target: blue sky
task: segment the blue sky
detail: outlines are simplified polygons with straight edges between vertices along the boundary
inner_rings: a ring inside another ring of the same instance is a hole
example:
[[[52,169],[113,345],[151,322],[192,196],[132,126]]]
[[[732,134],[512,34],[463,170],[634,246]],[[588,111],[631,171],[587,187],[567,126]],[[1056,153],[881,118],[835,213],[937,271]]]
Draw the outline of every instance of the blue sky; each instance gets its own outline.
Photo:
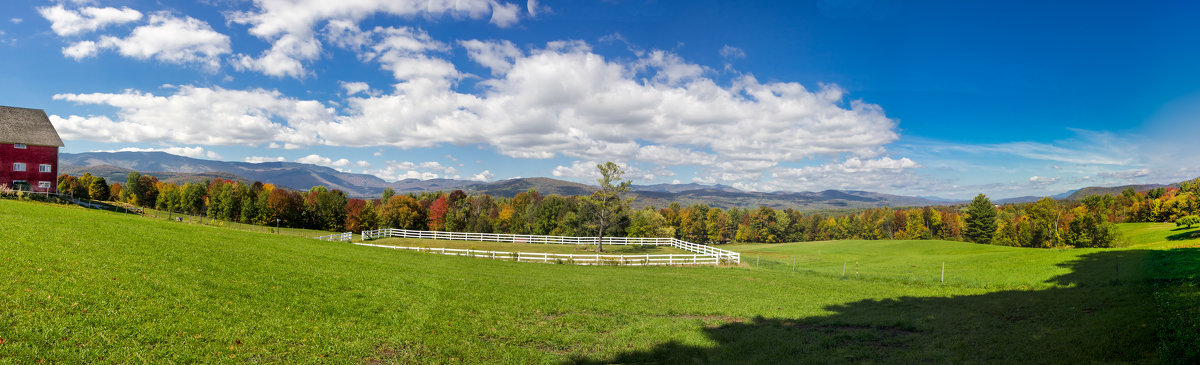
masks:
[[[299,161],[390,179],[438,177],[495,181],[515,177],[547,176],[590,183],[597,162],[612,160],[625,165],[635,183],[721,183],[756,192],[847,189],[964,199],[981,192],[997,197],[1054,194],[1083,186],[1173,182],[1200,176],[1191,136],[1200,131],[1200,31],[1194,27],[1200,8],[1189,2],[1114,2],[804,1],[786,2],[651,1],[351,0],[212,0],[199,2],[18,0],[0,3],[0,104],[45,109],[67,143],[63,151],[160,150],[192,157],[240,161]]]

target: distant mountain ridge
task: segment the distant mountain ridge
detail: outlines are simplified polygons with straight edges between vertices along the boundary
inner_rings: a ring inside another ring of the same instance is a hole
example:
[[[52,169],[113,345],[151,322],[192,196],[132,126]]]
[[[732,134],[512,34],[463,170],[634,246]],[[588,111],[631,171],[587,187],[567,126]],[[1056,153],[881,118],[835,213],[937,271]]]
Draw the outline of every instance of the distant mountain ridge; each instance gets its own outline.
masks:
[[[61,153],[59,171],[73,175],[79,175],[88,172],[122,184],[129,171],[136,171],[153,175],[165,182],[181,183],[202,181],[217,178],[246,182],[258,181],[297,190],[305,190],[318,185],[341,190],[351,197],[364,198],[378,197],[387,186],[400,193],[461,190],[501,197],[509,197],[533,189],[544,195],[589,195],[596,186],[549,178],[521,178],[488,182],[446,179],[386,181],[373,175],[342,172],[329,167],[291,162],[270,162],[258,163],[204,160],[158,152],[90,152],[77,154]],[[724,185],[672,184],[633,185],[636,207],[651,205],[664,207],[674,201],[684,205],[700,203],[723,208],[769,206],[775,208],[795,208],[803,210],[841,210],[887,206],[900,207],[962,204],[966,201],[927,197],[917,197],[851,190],[828,190],[817,192],[748,192]],[[1089,195],[1118,194],[1130,186],[1140,192],[1159,187],[1179,185],[1144,184],[1112,187],[1090,187],[1051,196],[1056,199],[1078,200]],[[1032,202],[1043,197],[1028,196],[993,200],[998,204]]]
[[[158,152],[89,152],[89,153],[60,153],[60,171],[74,175],[88,172],[116,182],[123,182],[129,171],[136,171],[153,175],[163,181],[181,183],[219,178],[248,182],[258,181],[297,190],[307,190],[316,184],[343,191],[352,197],[367,198],[378,197],[387,186],[401,193],[413,192],[461,190],[501,197],[509,197],[533,189],[544,195],[589,195],[596,186],[542,177],[513,179],[489,182],[443,179],[420,180],[412,179],[389,182],[372,175],[343,172],[328,167],[292,162],[268,162],[258,163],[204,160]],[[948,205],[958,202],[860,191],[829,190],[818,192],[745,192],[726,185],[673,184],[634,185],[635,206],[653,205],[663,207],[673,202],[684,204],[702,203],[721,208],[769,206],[776,208],[794,208],[806,210],[831,209],[849,209],[886,206]]]

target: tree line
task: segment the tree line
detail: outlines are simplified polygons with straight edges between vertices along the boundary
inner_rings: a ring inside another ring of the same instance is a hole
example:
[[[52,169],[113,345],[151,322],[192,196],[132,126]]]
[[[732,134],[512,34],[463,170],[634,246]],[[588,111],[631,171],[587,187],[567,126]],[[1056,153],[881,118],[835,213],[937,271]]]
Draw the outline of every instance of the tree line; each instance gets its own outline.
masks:
[[[806,213],[792,208],[780,209],[769,207],[724,209],[701,204],[631,209],[627,181],[620,181],[621,170],[613,164],[609,181],[598,181],[608,187],[591,196],[543,195],[532,189],[508,198],[454,191],[399,194],[387,187],[377,199],[349,199],[343,191],[318,186],[306,191],[296,191],[257,182],[251,184],[221,179],[181,184],[159,182],[154,176],[130,173],[125,183],[107,184],[104,179],[86,174],[79,177],[60,175],[58,192],[79,197],[123,202],[139,206],[252,224],[353,232],[382,228],[468,232],[576,236],[673,237],[696,243],[719,244],[734,242],[769,243],[850,239],[938,239],[1024,247],[1111,247],[1123,240],[1115,222],[1171,222],[1200,214],[1200,179],[1185,182],[1178,188],[1160,188],[1141,193],[1129,189],[1116,196],[1095,194],[1078,201],[1057,201],[1047,197],[1032,203],[995,205],[982,193],[967,205],[902,208],[881,207],[841,214]]]

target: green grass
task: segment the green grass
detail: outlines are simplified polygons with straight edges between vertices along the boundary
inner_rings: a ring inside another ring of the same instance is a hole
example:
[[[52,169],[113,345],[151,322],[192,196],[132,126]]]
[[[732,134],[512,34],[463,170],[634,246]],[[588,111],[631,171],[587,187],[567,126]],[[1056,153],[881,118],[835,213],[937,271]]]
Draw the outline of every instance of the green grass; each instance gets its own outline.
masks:
[[[733,247],[776,264],[734,267],[602,267],[505,262],[398,251],[55,206],[0,200],[0,323],[0,362],[222,362],[548,363],[677,362],[692,363],[914,363],[1053,363],[1186,361],[1194,309],[1187,304],[1167,308],[1154,295],[1185,299],[1193,290],[1171,295],[1154,284],[1163,280],[1191,283],[1180,271],[1154,269],[1158,264],[1188,267],[1191,257],[1176,254],[1182,250],[1028,250],[943,242],[878,244],[859,241]],[[851,258],[903,268],[905,260],[947,261],[947,283],[884,277],[842,278],[823,267]],[[813,270],[792,272],[783,262],[820,246],[822,259],[811,261]],[[1111,279],[1109,262],[1136,262],[1135,254],[1156,264],[1132,265],[1118,282]],[[1163,308],[1173,309],[1179,324],[1156,314]]]
[[[142,217],[171,221],[178,223],[210,226],[250,232],[269,233],[275,234],[308,238],[318,237],[343,232],[334,232],[319,230],[269,226],[258,225],[235,222],[190,215],[183,215],[166,211],[147,208],[143,208],[144,213]],[[178,221],[174,220],[179,217]]]
[[[391,246],[464,249],[509,252],[573,254],[597,254],[597,245],[541,244],[444,240],[405,238],[384,238],[369,241],[366,243]],[[690,255],[695,253],[668,246],[634,245],[606,245],[603,249],[603,254],[610,255],[644,255],[675,254]]]
[[[1172,223],[1129,223],[1118,226],[1128,242],[1125,247],[1132,248],[1177,248],[1196,247],[1200,242],[1200,226],[1190,228],[1177,227]]]

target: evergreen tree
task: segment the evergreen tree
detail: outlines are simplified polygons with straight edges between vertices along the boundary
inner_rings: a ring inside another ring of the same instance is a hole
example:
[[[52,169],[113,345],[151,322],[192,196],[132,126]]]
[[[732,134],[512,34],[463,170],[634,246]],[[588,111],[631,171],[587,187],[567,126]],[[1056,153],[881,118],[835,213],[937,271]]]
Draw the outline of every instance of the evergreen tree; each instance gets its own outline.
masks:
[[[983,194],[978,194],[969,205],[966,213],[964,237],[971,242],[986,244],[990,244],[997,229],[997,224],[996,220],[997,212],[992,202]]]

